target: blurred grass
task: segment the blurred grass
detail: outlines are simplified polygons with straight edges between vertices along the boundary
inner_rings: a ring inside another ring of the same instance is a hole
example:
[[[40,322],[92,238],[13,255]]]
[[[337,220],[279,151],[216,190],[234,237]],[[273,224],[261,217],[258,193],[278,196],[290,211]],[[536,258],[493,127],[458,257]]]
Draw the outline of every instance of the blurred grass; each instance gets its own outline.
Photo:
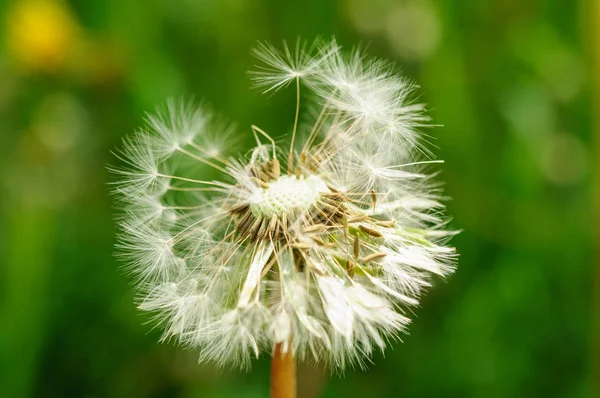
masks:
[[[109,152],[142,122],[143,114],[170,96],[191,95],[206,99],[243,128],[255,123],[271,132],[286,131],[293,117],[293,93],[279,93],[271,99],[251,90],[246,71],[254,65],[249,52],[257,40],[279,40],[335,34],[345,47],[368,41],[371,54],[395,59],[420,85],[435,122],[445,126],[431,130],[439,157],[446,160],[441,177],[445,181],[454,227],[465,230],[453,241],[461,254],[459,269],[448,283],[440,282],[425,299],[404,343],[377,357],[370,369],[331,377],[323,386],[319,371],[302,370],[305,391],[322,391],[322,396],[575,397],[600,395],[591,389],[592,230],[591,181],[595,160],[592,153],[589,48],[587,11],[584,2],[495,0],[486,2],[427,0],[362,0],[286,2],[260,0],[192,1],[108,1],[15,0],[1,2],[0,83],[0,194],[0,393],[1,397],[195,397],[259,397],[267,394],[268,360],[259,360],[249,375],[195,364],[195,354],[174,346],[156,344],[159,335],[134,308],[130,286],[113,257],[114,231],[106,165],[117,161]]]

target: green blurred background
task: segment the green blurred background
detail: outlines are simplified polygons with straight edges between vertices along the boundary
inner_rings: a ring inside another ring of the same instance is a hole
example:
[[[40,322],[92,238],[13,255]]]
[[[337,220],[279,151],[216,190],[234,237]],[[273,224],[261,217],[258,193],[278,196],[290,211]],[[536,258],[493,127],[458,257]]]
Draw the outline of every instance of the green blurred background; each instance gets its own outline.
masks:
[[[453,242],[461,255],[457,273],[447,282],[440,282],[423,301],[408,337],[375,359],[369,370],[328,377],[322,369],[300,368],[300,397],[579,397],[600,395],[593,387],[593,291],[592,184],[594,171],[591,52],[592,1],[494,0],[308,0],[295,2],[259,0],[71,0],[0,0],[0,397],[265,397],[268,392],[268,359],[256,360],[250,374],[196,364],[196,354],[171,345],[156,343],[160,335],[135,308],[130,283],[113,256],[115,229],[106,165],[119,163],[110,151],[120,144],[121,138],[142,124],[143,115],[170,96],[191,95],[206,99],[246,131],[253,122],[270,132],[287,131],[293,120],[294,90],[269,97],[252,90],[246,72],[255,64],[249,53],[257,40],[282,41],[336,35],[342,46],[369,43],[370,53],[398,61],[406,74],[418,82],[435,122],[436,155],[446,161],[442,173],[454,228],[465,229]]]

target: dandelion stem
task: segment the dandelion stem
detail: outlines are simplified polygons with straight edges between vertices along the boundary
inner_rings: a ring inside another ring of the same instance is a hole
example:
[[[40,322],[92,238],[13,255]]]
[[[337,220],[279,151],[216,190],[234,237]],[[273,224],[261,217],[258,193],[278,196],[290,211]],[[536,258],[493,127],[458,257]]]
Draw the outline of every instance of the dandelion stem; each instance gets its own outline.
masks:
[[[280,343],[276,345],[271,364],[271,383],[270,387],[271,391],[271,398],[296,398],[296,370],[295,359],[289,348],[286,352],[282,351],[282,344]]]

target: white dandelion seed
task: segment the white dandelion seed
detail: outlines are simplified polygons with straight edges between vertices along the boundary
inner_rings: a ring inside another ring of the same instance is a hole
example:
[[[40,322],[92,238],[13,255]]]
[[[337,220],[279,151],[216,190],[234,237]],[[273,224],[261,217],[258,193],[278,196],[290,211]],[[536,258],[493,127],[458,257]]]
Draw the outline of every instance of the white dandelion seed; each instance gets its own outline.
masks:
[[[164,329],[164,339],[173,338],[200,351],[200,359],[226,365],[249,366],[251,358],[278,348],[302,359],[325,361],[339,371],[350,365],[363,365],[374,350],[383,348],[405,330],[410,321],[407,316],[435,275],[443,277],[454,271],[455,250],[446,244],[454,232],[445,230],[447,222],[439,190],[427,169],[434,163],[418,130],[427,120],[422,106],[410,103],[416,86],[397,74],[389,63],[368,58],[362,50],[344,53],[335,42],[298,45],[292,50],[285,44],[282,53],[269,44],[260,44],[253,53],[263,64],[252,78],[267,93],[294,83],[298,95],[289,148],[281,148],[259,127],[251,126],[257,145],[244,158],[227,155],[234,129],[194,102],[170,101],[156,115],[147,116],[147,126],[126,141],[119,155],[126,168],[113,170],[120,176],[115,191],[122,206],[120,252],[139,285],[140,309],[153,312]],[[309,125],[299,127],[301,90],[312,92],[320,108]],[[308,132],[302,137],[296,135],[299,130]],[[207,178],[207,167],[214,169]]]

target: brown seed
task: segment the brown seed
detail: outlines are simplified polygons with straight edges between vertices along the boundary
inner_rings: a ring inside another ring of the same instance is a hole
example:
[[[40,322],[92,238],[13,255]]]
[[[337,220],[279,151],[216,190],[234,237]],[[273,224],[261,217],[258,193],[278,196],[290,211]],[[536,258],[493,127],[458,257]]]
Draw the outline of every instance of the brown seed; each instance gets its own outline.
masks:
[[[280,164],[277,158],[276,158],[271,161],[271,174],[274,180],[277,180],[280,176]]]
[[[366,220],[368,217],[364,215],[360,215],[358,216],[353,217],[349,219],[348,218],[348,223],[354,223]]]
[[[332,193],[327,194],[323,197],[325,197],[333,201],[338,202],[344,201],[345,199],[344,195],[340,192],[336,191],[332,191]]]
[[[355,258],[359,258],[360,254],[360,242],[359,237],[357,234],[354,239],[353,248],[353,253]]]
[[[348,221],[347,217],[345,213],[342,213],[342,217],[341,218],[344,235],[346,242],[349,242],[348,225]]]
[[[373,210],[374,212],[377,204],[377,196],[375,191],[373,190],[371,190],[371,196],[373,203]]]
[[[382,237],[382,234],[378,231],[361,224],[359,227],[361,231],[365,232],[365,233],[375,237]]]
[[[277,216],[272,216],[272,217],[269,222],[268,227],[267,233],[269,236],[273,236],[276,228],[278,219]]]
[[[238,230],[243,231],[247,229],[251,225],[252,221],[254,218],[251,212],[249,211],[243,215],[238,225]]]
[[[282,230],[281,226],[281,222],[278,218],[273,231],[273,236],[279,236]]]
[[[386,221],[376,221],[375,224],[379,226],[390,228],[396,227],[395,226],[395,221],[393,220],[388,220]]]
[[[257,230],[256,235],[256,240],[262,240],[265,236],[266,235],[269,223],[266,220],[262,222],[260,228]]]
[[[313,247],[312,245],[305,243],[298,242],[291,244],[291,247],[295,249],[309,249]]]
[[[250,226],[250,231],[251,233],[255,233],[262,223],[263,217],[262,215],[259,215],[255,220],[251,227]]]
[[[256,177],[251,177],[251,180],[256,183],[256,184],[261,186],[263,188],[268,188],[269,186],[266,182]]]
[[[283,213],[281,217],[281,221],[280,224],[284,235],[287,235],[287,214],[285,213]]]
[[[327,202],[323,200],[320,203],[321,207],[324,209],[329,210],[330,213],[334,213],[338,212],[339,208],[333,204]]]
[[[348,259],[347,262],[347,270],[348,274],[352,279],[354,276],[354,262],[350,259]]]
[[[318,236],[314,236],[313,235],[312,240],[315,241],[318,245],[323,246],[325,245],[325,242]]]
[[[326,230],[326,227],[322,224],[315,224],[304,228],[304,232],[306,233],[317,232],[322,232]]]
[[[237,204],[230,209],[230,213],[235,214],[237,214],[242,213],[249,208],[249,205],[245,203],[239,203],[241,204]]]
[[[384,257],[388,254],[381,252],[378,253],[374,253],[362,258],[362,262],[365,263],[366,263],[383,258]]]

